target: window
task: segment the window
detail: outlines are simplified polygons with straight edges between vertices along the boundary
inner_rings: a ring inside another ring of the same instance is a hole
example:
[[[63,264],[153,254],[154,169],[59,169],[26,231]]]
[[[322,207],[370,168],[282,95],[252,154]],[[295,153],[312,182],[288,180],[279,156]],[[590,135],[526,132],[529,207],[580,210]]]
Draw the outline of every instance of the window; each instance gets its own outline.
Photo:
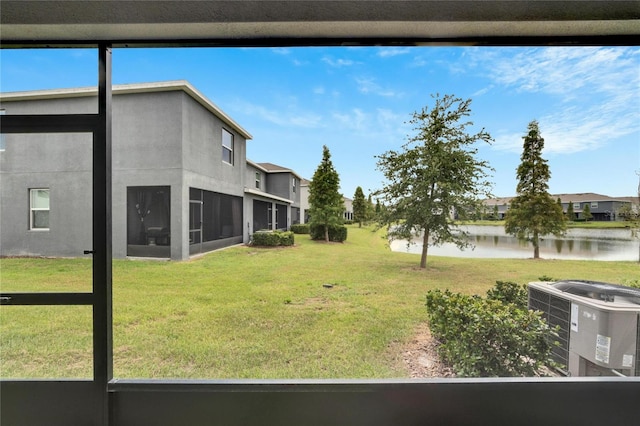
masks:
[[[296,178],[294,178],[296,177],[292,178],[292,190],[295,195],[296,191]]]
[[[30,189],[30,216],[29,229],[36,230],[49,230],[49,221],[50,199],[49,189]]]
[[[260,189],[261,178],[261,174],[260,172],[256,172],[255,177],[255,185],[257,189]]]
[[[597,209],[598,207],[598,202],[591,202],[591,209]]]
[[[5,135],[0,133],[0,151],[4,151],[5,149]],[[5,115],[6,111],[4,109],[0,109],[0,116]]]
[[[581,207],[580,203],[573,203],[573,206],[574,210],[576,209],[580,209]]]
[[[229,164],[233,164],[233,134],[222,128],[222,160]]]

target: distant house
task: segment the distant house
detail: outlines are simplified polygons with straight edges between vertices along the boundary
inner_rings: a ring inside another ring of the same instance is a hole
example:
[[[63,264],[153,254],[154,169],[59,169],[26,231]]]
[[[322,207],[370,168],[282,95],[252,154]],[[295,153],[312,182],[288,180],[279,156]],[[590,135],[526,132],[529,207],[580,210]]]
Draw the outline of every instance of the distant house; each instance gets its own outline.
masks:
[[[588,205],[592,216],[592,220],[597,221],[608,221],[623,220],[618,216],[618,212],[623,206],[632,204],[634,197],[616,197],[616,198],[594,193],[577,193],[573,194],[552,194],[551,197],[555,200],[560,198],[565,214],[570,204],[573,206],[574,216],[571,220],[582,219],[585,206]],[[488,199],[484,201],[486,215],[491,215],[497,209],[499,219],[503,219],[509,207],[511,200],[515,197],[506,197],[502,198]]]
[[[301,192],[300,205],[302,214],[301,218],[300,223],[309,223],[309,185],[312,182],[306,179],[301,179],[300,185],[301,187]],[[344,220],[353,220],[353,213],[352,200],[346,197],[343,197],[344,208],[343,217]]]
[[[248,224],[249,233],[265,229],[270,230],[274,229],[287,230],[291,225],[300,223],[301,178],[297,173],[290,169],[270,163],[257,163],[247,160],[247,172],[245,192],[245,209],[246,217],[251,217],[253,221]]]
[[[344,220],[351,221],[353,220],[353,200],[349,198],[345,197],[343,197],[344,209],[344,215],[343,213]]]
[[[246,159],[246,142],[252,135],[186,81],[167,82],[113,86],[112,107],[112,212],[113,256],[120,259],[129,256],[186,259],[191,255],[249,241],[252,232],[261,229],[284,229],[300,220],[300,177],[291,170],[268,163],[255,163]],[[92,138],[90,134],[5,134],[0,149],[0,230],[0,255],[79,256],[92,247]],[[80,88],[7,93],[0,94],[0,110],[6,114],[38,114],[91,113],[97,111],[97,89]]]

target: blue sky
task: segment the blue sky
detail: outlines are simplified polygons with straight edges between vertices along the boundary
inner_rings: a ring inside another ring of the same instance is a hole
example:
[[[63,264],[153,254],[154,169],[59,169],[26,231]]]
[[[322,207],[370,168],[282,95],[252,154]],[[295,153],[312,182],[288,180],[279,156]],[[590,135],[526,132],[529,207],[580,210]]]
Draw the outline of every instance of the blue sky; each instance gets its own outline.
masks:
[[[640,161],[640,47],[352,47],[318,48],[239,48],[113,49],[113,84],[187,80],[252,134],[254,139],[248,142],[248,158],[257,162],[271,162],[294,169],[302,176],[310,179],[321,158],[323,144],[329,146],[344,196],[351,197],[358,185],[367,193],[381,186],[382,176],[376,169],[376,155],[401,146],[413,130],[406,124],[413,112],[432,104],[432,93],[451,94],[471,100],[473,131],[485,128],[495,140],[493,144],[480,146],[479,156],[496,168],[492,178],[495,196],[514,196],[516,184],[515,172],[522,149],[522,137],[530,121],[537,118],[545,143],[544,157],[548,160],[553,175],[549,183],[551,193],[594,192],[612,196],[632,196],[637,190]],[[81,50],[1,50],[0,57],[0,92],[91,86],[97,85],[97,51]]]

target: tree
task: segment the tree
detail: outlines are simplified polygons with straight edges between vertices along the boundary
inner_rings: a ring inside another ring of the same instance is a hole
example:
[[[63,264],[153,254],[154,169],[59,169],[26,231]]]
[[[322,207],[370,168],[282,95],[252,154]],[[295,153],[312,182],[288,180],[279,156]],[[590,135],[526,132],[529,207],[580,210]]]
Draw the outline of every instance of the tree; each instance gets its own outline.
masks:
[[[498,204],[494,205],[493,214],[493,220],[499,220],[499,215]]]
[[[617,212],[618,216],[628,223],[630,225],[632,238],[636,238],[640,239],[640,170],[636,171],[637,176],[638,174],[639,179],[637,191],[637,197],[635,202],[631,202],[622,206]],[[640,245],[639,250],[638,262],[640,263]]]
[[[360,228],[362,226],[362,222],[366,220],[366,211],[367,207],[366,202],[362,188],[358,186],[355,191],[354,195],[353,204],[352,203],[353,209],[353,213],[354,221],[358,222]]]
[[[369,193],[366,204],[366,208],[365,221],[369,222],[375,219],[376,214],[375,209],[375,207],[372,200],[372,195],[373,194]]]
[[[582,214],[583,219],[587,222],[593,218],[593,216],[591,212],[590,211],[590,205],[589,203],[585,203]]]
[[[432,109],[425,107],[420,111],[413,113],[410,123],[414,126],[415,136],[409,137],[401,151],[389,151],[377,157],[377,166],[388,182],[375,195],[382,200],[384,207],[380,209],[379,224],[388,227],[388,237],[392,239],[407,239],[422,236],[422,254],[419,267],[426,268],[429,245],[439,245],[445,242],[452,242],[461,248],[470,245],[467,234],[458,230],[450,216],[453,211],[463,218],[481,208],[481,198],[488,198],[490,184],[486,179],[490,168],[486,162],[476,159],[477,149],[473,146],[477,141],[490,143],[491,137],[484,129],[475,134],[467,134],[467,127],[474,123],[465,120],[470,114],[470,100],[463,100],[452,95],[435,95]]]
[[[323,145],[323,157],[321,162],[314,174],[312,180],[309,185],[309,205],[310,225],[324,226],[325,241],[329,242],[329,227],[334,226],[342,225],[344,207],[343,198],[339,191],[339,176],[331,161],[331,156],[328,148]]]
[[[566,214],[567,218],[569,221],[573,221],[575,219],[575,215],[572,201],[569,201]]]
[[[539,259],[539,238],[547,234],[562,235],[566,229],[566,222],[561,205],[555,202],[548,192],[548,184],[551,174],[546,160],[542,158],[542,151],[544,147],[544,139],[541,137],[538,122],[534,120],[529,123],[527,135],[523,137],[524,141],[520,164],[517,169],[518,182],[516,191],[518,195],[511,201],[511,205],[506,215],[505,231],[523,241],[530,241],[534,248],[534,258]]]

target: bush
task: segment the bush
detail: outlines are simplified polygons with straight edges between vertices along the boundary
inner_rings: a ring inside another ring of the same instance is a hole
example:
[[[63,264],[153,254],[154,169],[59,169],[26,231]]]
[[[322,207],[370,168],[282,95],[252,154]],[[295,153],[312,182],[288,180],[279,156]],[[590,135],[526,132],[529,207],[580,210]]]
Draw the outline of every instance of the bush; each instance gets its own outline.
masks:
[[[275,233],[279,235],[280,243],[281,246],[293,246],[294,244],[294,233],[290,231],[284,232],[280,232],[278,231]]]
[[[283,246],[292,246],[294,243],[294,236],[293,232],[287,231],[288,232],[278,231],[259,231],[254,233],[252,237],[252,244],[256,246],[264,246],[268,247]]]
[[[439,290],[429,291],[426,297],[429,324],[433,336],[441,342],[438,349],[443,361],[451,365],[458,375],[469,377],[480,377],[495,376],[500,377],[537,375],[543,365],[554,365],[550,358],[551,348],[550,337],[558,335],[549,328],[541,313],[517,308],[512,304],[505,304],[497,300],[489,300],[476,296],[470,296]]]
[[[295,234],[308,234],[310,233],[308,224],[293,224],[295,225],[291,225],[290,230],[291,231]]]
[[[329,240],[335,242],[344,242],[347,238],[347,229],[343,224],[338,226],[329,226]],[[324,226],[320,225],[310,225],[310,235],[312,240],[325,240]]]
[[[491,289],[487,291],[487,300],[496,300],[506,304],[510,303],[515,305],[518,309],[527,309],[528,305],[528,293],[526,285],[521,285],[514,282],[502,281],[496,281],[496,285]]]

